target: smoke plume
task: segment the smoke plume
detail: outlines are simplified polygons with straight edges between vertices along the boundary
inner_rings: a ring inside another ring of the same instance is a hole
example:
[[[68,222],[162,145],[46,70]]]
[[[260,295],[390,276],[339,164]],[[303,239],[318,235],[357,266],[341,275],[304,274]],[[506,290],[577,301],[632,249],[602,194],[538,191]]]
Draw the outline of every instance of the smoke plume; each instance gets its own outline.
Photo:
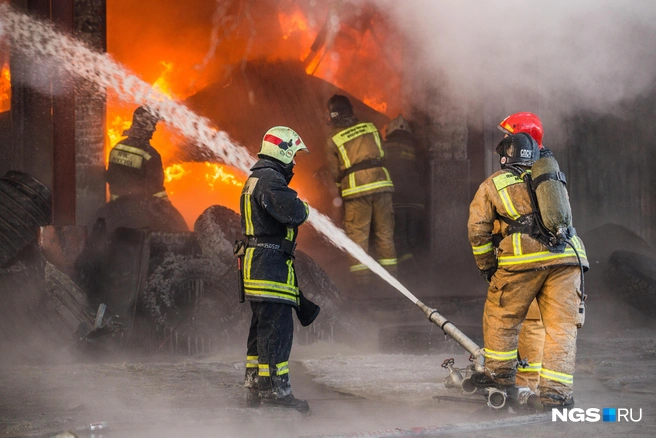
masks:
[[[373,0],[381,9],[392,18],[416,49],[416,57],[411,74],[420,74],[424,87],[446,80],[451,93],[461,99],[480,99],[501,96],[511,100],[518,95],[528,95],[559,109],[563,115],[582,110],[605,112],[613,105],[641,94],[653,84],[656,64],[656,46],[650,44],[656,31],[656,6],[649,0],[618,1],[614,0],[547,1],[541,0],[508,0],[489,2],[478,0],[453,0],[400,2],[391,0]]]

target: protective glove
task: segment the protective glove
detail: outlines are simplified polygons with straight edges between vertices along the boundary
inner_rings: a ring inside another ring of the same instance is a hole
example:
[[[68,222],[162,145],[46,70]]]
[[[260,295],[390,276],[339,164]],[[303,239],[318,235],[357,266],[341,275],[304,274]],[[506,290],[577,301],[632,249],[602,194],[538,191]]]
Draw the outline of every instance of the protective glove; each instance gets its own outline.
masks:
[[[500,244],[503,239],[504,238],[502,233],[494,233],[496,234],[492,234],[491,237],[492,244],[494,248],[498,248]]]
[[[296,309],[297,318],[298,318],[301,325],[305,327],[309,325],[315,320],[318,315],[320,311],[320,307],[316,304],[308,299],[303,295],[302,291],[299,290],[299,295],[300,301],[299,305]]]
[[[487,283],[491,283],[490,282],[493,276],[497,270],[497,265],[493,267],[488,269],[480,269],[479,272],[481,277],[486,280]]]

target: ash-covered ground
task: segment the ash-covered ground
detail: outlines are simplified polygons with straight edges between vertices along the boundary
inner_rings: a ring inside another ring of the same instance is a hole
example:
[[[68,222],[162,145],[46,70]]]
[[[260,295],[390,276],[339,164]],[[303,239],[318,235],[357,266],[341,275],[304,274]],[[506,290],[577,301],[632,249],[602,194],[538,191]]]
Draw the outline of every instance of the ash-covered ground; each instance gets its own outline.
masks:
[[[225,437],[400,436],[472,436],[505,437],[510,434],[540,437],[568,436],[589,437],[656,435],[656,325],[652,313],[626,299],[627,288],[610,280],[620,278],[612,257],[590,245],[592,268],[586,279],[588,302],[586,324],[579,332],[575,392],[576,408],[631,408],[636,422],[552,422],[549,413],[536,418],[530,411],[513,414],[488,409],[482,396],[471,396],[470,402],[435,400],[435,396],[463,397],[459,391],[445,388],[443,382],[448,372],[440,366],[447,358],[453,358],[457,367],[468,366],[468,354],[425,319],[423,313],[404,297],[372,289],[368,297],[337,293],[325,278],[318,276],[304,286],[327,290],[312,292],[324,309],[313,327],[297,330],[291,358],[291,381],[296,397],[308,399],[312,409],[311,417],[281,408],[246,408],[243,385],[247,324],[238,325],[243,333],[230,333],[212,353],[188,355],[165,348],[156,353],[61,346],[61,336],[38,338],[38,329],[31,334],[23,324],[25,348],[11,348],[4,343],[0,360],[0,437],[51,437],[62,431],[74,431],[78,436],[111,437],[159,437],[202,436]],[[437,309],[481,346],[481,322],[486,286],[476,275],[458,277],[437,271],[411,288],[428,305]],[[20,296],[5,294],[2,333],[12,333],[12,324],[17,325],[21,316],[6,312],[10,305],[18,306]],[[106,421],[110,428],[100,431],[84,431],[85,424]],[[654,292],[639,281],[633,285],[646,293]],[[237,319],[247,318],[247,309],[240,307]],[[39,311],[37,302],[29,308]],[[340,276],[329,272],[331,280]]]
[[[7,437],[52,436],[58,431],[73,430],[92,422],[107,421],[110,429],[93,436],[122,437],[213,436],[222,437],[285,437],[326,435],[470,423],[466,428],[447,435],[468,436],[478,429],[474,423],[506,419],[517,422],[520,417],[490,410],[484,404],[436,401],[434,395],[461,395],[445,388],[442,382],[447,372],[439,366],[445,358],[454,357],[458,366],[467,365],[467,356],[452,345],[446,345],[438,328],[432,328],[417,309],[398,301],[391,312],[389,299],[384,306],[389,310],[373,309],[372,316],[379,324],[386,319],[390,327],[407,327],[393,335],[387,330],[377,331],[387,339],[377,339],[376,326],[363,323],[362,330],[371,337],[371,343],[325,342],[295,346],[292,355],[292,383],[296,395],[310,400],[312,415],[308,417],[282,408],[245,408],[242,384],[244,368],[241,345],[230,346],[219,353],[205,356],[181,357],[163,355],[132,357],[123,354],[94,361],[93,357],[59,358],[56,363],[36,363],[28,365],[3,365],[0,371],[0,434]],[[505,436],[509,433],[531,436],[653,436],[656,431],[656,327],[620,302],[607,303],[613,314],[635,316],[634,327],[608,319],[591,304],[588,324],[580,331],[575,388],[577,407],[618,407],[642,409],[642,421],[635,423],[553,423],[550,418],[537,425],[488,430],[486,436]],[[452,299],[451,304],[455,320],[471,316],[472,301]],[[393,343],[389,336],[396,336],[406,341]],[[78,431],[78,436],[91,436],[88,432]]]

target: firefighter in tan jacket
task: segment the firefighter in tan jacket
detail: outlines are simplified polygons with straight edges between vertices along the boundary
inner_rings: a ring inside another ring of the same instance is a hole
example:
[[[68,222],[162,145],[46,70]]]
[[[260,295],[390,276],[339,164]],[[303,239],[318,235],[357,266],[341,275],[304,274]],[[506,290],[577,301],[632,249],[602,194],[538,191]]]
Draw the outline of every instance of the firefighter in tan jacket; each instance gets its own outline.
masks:
[[[520,330],[518,345],[518,350],[521,354],[522,359],[526,361],[528,365],[517,368],[516,385],[520,387],[527,387],[537,394],[539,383],[539,374],[541,370],[545,332],[537,300],[533,300]],[[507,117],[499,123],[498,128],[507,135],[523,132],[528,134],[537,142],[540,149],[540,156],[552,153],[542,145],[543,136],[543,129],[541,120],[537,115],[527,112],[518,112]]]
[[[373,124],[368,122],[360,122],[354,117],[352,105],[347,97],[340,95],[335,95],[328,101],[329,123],[333,128],[326,146],[327,163],[331,173],[340,190],[344,205],[345,231],[350,238],[368,252],[371,238],[379,264],[396,276],[397,261],[393,238],[394,218],[392,196],[394,187],[389,173],[383,164],[384,153],[379,132]],[[359,284],[369,282],[370,274],[367,268],[352,258],[350,269]]]
[[[479,386],[509,387],[514,385],[518,360],[518,337],[521,325],[527,315],[532,301],[536,298],[546,332],[540,376],[540,401],[546,408],[573,405],[572,389],[576,350],[577,318],[581,295],[580,290],[581,278],[577,252],[584,267],[588,265],[582,241],[576,235],[569,240],[573,248],[568,246],[554,253],[537,239],[531,229],[535,219],[528,189],[521,175],[528,171],[539,156],[538,144],[526,132],[506,137],[496,148],[501,157],[502,169],[489,177],[481,184],[471,204],[468,225],[468,235],[478,267],[483,277],[490,282],[483,318],[486,374],[473,376],[472,381]],[[500,220],[502,237],[495,252],[492,240],[493,227],[496,220]]]

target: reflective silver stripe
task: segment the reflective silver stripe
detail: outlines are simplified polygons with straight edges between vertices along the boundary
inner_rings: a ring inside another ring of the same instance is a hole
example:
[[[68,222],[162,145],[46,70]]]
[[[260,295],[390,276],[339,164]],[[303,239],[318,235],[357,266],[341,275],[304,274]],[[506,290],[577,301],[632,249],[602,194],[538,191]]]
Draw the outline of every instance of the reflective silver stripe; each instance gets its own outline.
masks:
[[[568,385],[573,385],[573,376],[565,373],[562,373],[546,369],[543,368],[540,373],[540,377],[550,380],[559,382]]]
[[[521,256],[522,254],[521,239],[521,233],[514,233],[513,235],[512,233],[513,252],[515,256]]]
[[[247,368],[258,368],[258,356],[247,356],[246,365]]]
[[[261,376],[270,376],[270,370],[268,364],[259,364],[258,367],[258,375]]]
[[[491,242],[480,246],[476,246],[472,247],[473,253],[475,255],[481,255],[490,252],[492,252],[494,248],[493,247],[493,246]]]
[[[520,216],[513,204],[506,187],[498,192],[500,196],[505,209],[511,219],[515,220],[519,218]]]

